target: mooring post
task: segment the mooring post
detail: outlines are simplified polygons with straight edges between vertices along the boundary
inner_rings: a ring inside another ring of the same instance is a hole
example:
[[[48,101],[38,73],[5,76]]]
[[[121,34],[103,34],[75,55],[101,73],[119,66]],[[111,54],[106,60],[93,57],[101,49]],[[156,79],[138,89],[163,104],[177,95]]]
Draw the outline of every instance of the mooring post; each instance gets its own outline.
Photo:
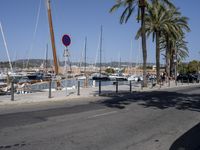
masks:
[[[116,81],[116,93],[118,93],[118,81]]]
[[[12,80],[11,85],[11,101],[14,101],[14,82]]]
[[[80,95],[80,81],[78,79],[78,88],[77,95]]]
[[[51,98],[51,92],[52,80],[50,78],[49,83],[49,97],[47,98]]]
[[[101,80],[99,80],[99,95],[101,95]]]

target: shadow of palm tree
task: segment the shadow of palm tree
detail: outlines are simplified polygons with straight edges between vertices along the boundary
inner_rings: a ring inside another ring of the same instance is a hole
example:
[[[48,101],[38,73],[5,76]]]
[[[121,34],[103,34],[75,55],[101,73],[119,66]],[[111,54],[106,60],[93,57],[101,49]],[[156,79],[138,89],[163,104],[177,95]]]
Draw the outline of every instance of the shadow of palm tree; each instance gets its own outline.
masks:
[[[123,93],[116,95],[112,96],[111,94],[111,99],[106,100],[99,102],[99,103],[104,105],[108,107],[123,109],[128,105],[132,103],[136,103],[146,108],[148,107],[152,107],[160,109],[165,109],[173,107],[177,109],[184,110],[198,111],[199,113],[200,109],[200,94],[186,94],[178,92],[160,91],[154,91],[150,92],[136,92],[131,94]],[[200,87],[195,87],[198,88]]]

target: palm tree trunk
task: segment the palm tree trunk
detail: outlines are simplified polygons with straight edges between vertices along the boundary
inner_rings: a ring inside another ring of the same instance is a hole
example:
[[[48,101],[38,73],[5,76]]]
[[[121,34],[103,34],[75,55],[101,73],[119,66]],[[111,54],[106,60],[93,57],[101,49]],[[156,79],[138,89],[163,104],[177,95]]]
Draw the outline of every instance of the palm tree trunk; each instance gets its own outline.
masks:
[[[170,59],[169,61],[170,57],[170,52],[169,39],[167,35],[166,37],[166,71],[168,83],[170,86]]]
[[[146,76],[147,74],[146,67],[147,59],[147,55],[146,40],[145,25],[145,17],[144,19],[145,15],[145,5],[143,5],[140,7],[141,11],[141,28],[142,32],[141,30],[142,44],[143,60],[143,86],[146,87],[147,87],[147,80]],[[144,4],[144,0],[141,0],[141,3]]]
[[[170,47],[170,77],[174,76],[173,75],[173,59],[174,61],[173,57],[174,57],[173,51],[171,45]]]
[[[159,47],[160,35],[159,31],[156,31],[156,69],[157,83],[159,83],[160,79],[159,81],[160,77],[160,48]]]

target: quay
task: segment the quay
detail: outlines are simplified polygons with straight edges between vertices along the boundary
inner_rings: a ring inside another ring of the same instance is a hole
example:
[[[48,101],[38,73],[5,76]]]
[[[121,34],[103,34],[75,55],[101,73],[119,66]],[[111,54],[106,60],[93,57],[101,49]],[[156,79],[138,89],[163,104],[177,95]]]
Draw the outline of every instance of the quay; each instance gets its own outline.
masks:
[[[141,84],[132,84],[130,89],[130,82],[127,81],[126,84],[120,84],[120,81],[116,90],[116,84],[110,85],[106,85],[101,87],[101,95],[99,95],[99,88],[98,86],[94,87],[87,87],[85,88],[81,87],[79,92],[80,92],[78,95],[78,88],[71,89],[67,90],[67,94],[66,95],[66,90],[58,90],[56,91],[52,90],[51,93],[51,98],[49,98],[49,91],[38,92],[22,94],[15,94],[14,97],[14,101],[11,101],[11,95],[6,95],[0,96],[0,108],[4,106],[5,105],[14,105],[27,104],[43,102],[62,101],[73,101],[80,100],[81,98],[105,96],[111,96],[118,95],[126,93],[130,93],[130,92],[134,94],[134,92],[152,91],[165,89],[170,88],[182,88],[190,86],[196,86],[200,85],[199,83],[189,83],[191,84],[185,83],[181,83],[175,84],[175,81],[170,81],[170,87],[168,83],[164,83],[163,85],[159,85],[153,86],[149,83],[148,87],[144,88],[141,87]]]

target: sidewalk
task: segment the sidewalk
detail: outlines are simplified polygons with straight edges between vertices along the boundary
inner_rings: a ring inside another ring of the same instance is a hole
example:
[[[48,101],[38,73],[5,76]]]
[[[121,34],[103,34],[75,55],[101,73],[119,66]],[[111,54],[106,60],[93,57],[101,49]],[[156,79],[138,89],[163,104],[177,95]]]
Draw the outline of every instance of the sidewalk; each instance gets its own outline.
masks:
[[[61,91],[52,91],[51,98],[48,98],[49,94],[49,92],[40,92],[25,94],[15,94],[14,99],[14,101],[11,101],[11,95],[0,96],[0,106],[5,105],[17,105],[25,103],[43,102],[60,101],[67,101],[80,100],[83,98],[99,96],[99,88],[97,87],[90,87],[86,88],[81,88],[80,91],[80,95],[77,95],[77,89],[65,91],[59,90]],[[199,83],[178,83],[177,86],[176,86],[174,81],[171,81],[169,87],[167,82],[163,85],[155,85],[153,88],[151,84],[149,84],[147,88],[141,88],[141,85],[134,85],[132,83],[132,92],[152,91],[165,89],[172,88],[176,88],[192,86],[200,85]],[[123,85],[118,84],[118,92],[116,92],[116,85],[112,85],[104,86],[101,87],[101,95],[104,96],[114,95],[122,93],[130,93],[130,86],[129,84]]]

